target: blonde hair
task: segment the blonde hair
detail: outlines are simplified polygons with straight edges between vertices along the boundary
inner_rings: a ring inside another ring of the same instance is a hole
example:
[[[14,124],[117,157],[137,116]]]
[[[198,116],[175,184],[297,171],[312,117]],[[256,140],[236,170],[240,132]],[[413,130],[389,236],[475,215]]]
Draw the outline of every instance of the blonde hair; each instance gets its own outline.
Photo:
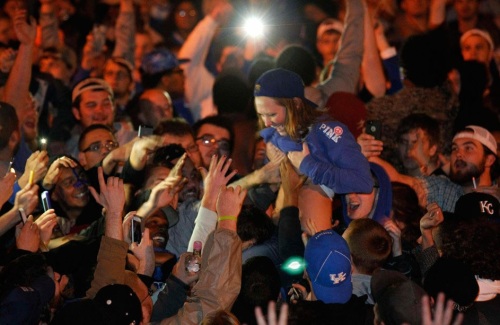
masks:
[[[323,113],[310,105],[302,99],[297,97],[292,98],[273,98],[277,105],[284,106],[286,114],[284,126],[285,130],[290,137],[295,140],[301,139],[307,134],[309,126],[311,126]],[[259,120],[259,124],[261,128],[265,127],[262,120]]]

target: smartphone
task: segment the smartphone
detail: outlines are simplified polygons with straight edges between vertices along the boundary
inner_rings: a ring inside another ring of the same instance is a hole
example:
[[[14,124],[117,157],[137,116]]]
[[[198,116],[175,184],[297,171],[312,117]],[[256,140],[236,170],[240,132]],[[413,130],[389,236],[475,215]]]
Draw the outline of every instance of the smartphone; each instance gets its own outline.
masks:
[[[40,150],[45,151],[47,150],[47,139],[45,138],[40,138],[39,142],[40,146],[39,145],[40,149]]]
[[[142,233],[141,228],[142,218],[138,216],[133,216],[131,223],[131,241],[139,243],[141,241],[142,237]]]
[[[380,140],[381,138],[381,130],[382,126],[380,121],[378,120],[369,120],[366,122],[365,133],[366,133],[371,135],[375,137],[375,139]]]
[[[103,25],[94,25],[92,32],[94,37],[93,49],[95,53],[100,53],[103,51],[106,41],[106,27]]]
[[[20,218],[22,223],[25,224],[27,220],[27,217],[25,212],[23,208],[19,208],[18,210]]]
[[[138,137],[140,138],[145,136],[149,136],[153,134],[153,128],[148,127],[141,125],[139,127],[138,133]]]
[[[42,191],[41,198],[44,211],[48,211],[47,210],[52,208],[50,199],[48,191],[44,191],[43,193]]]

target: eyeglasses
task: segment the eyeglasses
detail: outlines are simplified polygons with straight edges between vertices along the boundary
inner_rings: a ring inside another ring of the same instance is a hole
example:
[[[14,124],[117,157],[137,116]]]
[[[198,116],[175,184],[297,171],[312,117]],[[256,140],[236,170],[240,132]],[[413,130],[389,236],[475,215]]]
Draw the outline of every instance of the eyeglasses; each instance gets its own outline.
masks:
[[[103,147],[104,146],[107,150],[111,151],[117,148],[120,145],[116,142],[111,140],[109,140],[105,142],[95,142],[89,145],[90,146],[85,149],[81,151],[84,153],[89,152],[100,152]]]
[[[197,14],[196,10],[192,9],[187,11],[185,10],[179,10],[177,13],[178,16],[183,17],[189,16],[190,17],[195,17]]]
[[[214,136],[210,135],[204,135],[200,137],[195,140],[200,140],[203,145],[208,147],[217,144],[220,150],[228,151],[229,153],[230,149],[230,144],[229,140],[226,139],[216,140]]]
[[[88,180],[87,176],[83,170],[81,170],[77,171],[74,167],[72,170],[73,175],[70,177],[63,180],[60,184],[62,187],[67,188],[73,187],[78,188],[80,187],[88,184]]]

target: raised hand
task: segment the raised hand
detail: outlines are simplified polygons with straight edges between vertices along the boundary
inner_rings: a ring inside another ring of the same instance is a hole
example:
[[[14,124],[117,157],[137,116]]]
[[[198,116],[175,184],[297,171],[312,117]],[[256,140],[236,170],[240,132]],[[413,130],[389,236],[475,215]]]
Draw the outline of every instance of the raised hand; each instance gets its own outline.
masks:
[[[35,222],[38,227],[40,231],[40,238],[43,245],[48,246],[51,238],[54,227],[57,225],[57,217],[53,209],[49,209],[42,214]]]
[[[135,243],[135,242],[130,245],[130,249],[133,253],[135,257],[139,260],[139,265],[135,273],[152,276],[155,266],[155,256],[153,248],[153,243],[150,237],[149,229],[145,227],[141,241],[139,244]]]
[[[376,140],[374,136],[364,133],[363,133],[359,135],[357,139],[357,143],[360,145],[362,154],[367,158],[380,156],[381,153],[383,149],[383,142],[379,140]]]
[[[24,187],[28,184],[30,172],[33,171],[33,183],[36,183],[41,180],[45,177],[48,170],[48,165],[49,159],[47,151],[36,151],[30,155],[30,156],[27,160],[25,167],[25,172],[20,178],[18,182],[20,187]]]
[[[402,255],[401,229],[399,228],[393,220],[389,219],[388,219],[384,222],[383,226],[387,231],[392,239],[392,255],[395,257]]]
[[[255,307],[255,314],[258,325],[286,325],[288,320],[288,304],[282,304],[280,311],[279,319],[276,318],[276,309],[275,302],[270,301],[268,307],[267,322],[264,316],[260,307]]]
[[[26,250],[34,253],[38,251],[40,243],[40,232],[38,227],[33,221],[33,217],[34,216],[30,215],[25,223],[20,230],[18,237],[16,239],[16,245],[18,249]]]
[[[423,250],[434,245],[434,240],[432,234],[432,229],[438,227],[440,223],[444,222],[444,217],[440,207],[436,203],[432,203],[427,206],[427,212],[420,220],[420,230],[422,235],[421,239],[421,243]]]
[[[438,293],[437,299],[434,310],[434,315],[431,311],[429,297],[425,294],[422,298],[422,325],[458,325],[462,324],[463,320],[463,313],[458,313],[455,318],[454,315],[453,308],[454,304],[452,300],[448,300],[445,305],[445,295],[442,293]]]
[[[123,211],[125,203],[125,192],[123,182],[123,180],[117,177],[108,177],[107,182],[105,182],[102,167],[98,167],[98,178],[100,189],[99,195],[93,187],[89,186],[89,189],[96,202],[103,206],[106,210],[106,216],[122,216]]]
[[[173,168],[171,170],[169,174],[169,176],[175,177],[177,176],[182,177],[182,169],[184,166],[185,161],[187,156],[187,153],[184,153],[177,161]]]
[[[420,220],[420,229],[422,230],[426,230],[434,228],[438,226],[444,219],[443,213],[442,213],[441,209],[437,203],[432,203],[427,206],[427,212]]]
[[[200,172],[201,172],[204,179],[204,194],[201,202],[202,206],[213,211],[216,211],[216,206],[217,198],[219,195],[220,189],[228,183],[230,179],[235,176],[238,170],[233,170],[231,173],[227,174],[233,159],[228,159],[224,156],[217,160],[217,156],[213,155],[211,160],[208,172],[203,168],[200,168]]]
[[[28,215],[34,211],[38,204],[38,185],[28,185],[17,192],[14,204],[15,209],[23,208],[27,215]]]
[[[191,253],[183,253],[175,265],[172,271],[172,275],[173,275],[180,280],[185,284],[189,286],[199,279],[199,275],[201,273],[197,272],[198,273],[187,272],[185,268],[185,260],[187,256],[191,255]]]
[[[134,143],[130,155],[130,162],[132,167],[136,170],[141,170],[145,167],[149,154],[153,152],[157,149],[163,146],[164,139],[161,136],[153,135],[137,139]]]
[[[175,198],[177,193],[181,190],[187,181],[188,180],[180,176],[173,176],[169,175],[168,177],[153,187],[150,196],[148,200],[153,206],[151,207],[162,208],[167,206],[173,202]]]
[[[247,192],[246,190],[242,190],[240,186],[238,186],[235,188],[223,186],[220,189],[220,190],[216,205],[216,210],[219,218],[224,217],[234,217],[234,220],[219,220],[218,227],[230,230],[236,231],[236,224],[237,218],[240,212]]]
[[[30,17],[30,23],[28,24],[26,19],[27,11],[23,9],[17,9],[14,16],[13,21],[14,30],[17,37],[21,44],[30,46],[34,45],[36,34],[37,26],[36,21],[34,17]]]
[[[73,168],[77,167],[77,163],[70,158],[66,156],[62,156],[54,161],[52,163],[49,167],[43,179],[42,184],[43,188],[47,189],[51,189],[55,184],[61,171],[61,167]]]

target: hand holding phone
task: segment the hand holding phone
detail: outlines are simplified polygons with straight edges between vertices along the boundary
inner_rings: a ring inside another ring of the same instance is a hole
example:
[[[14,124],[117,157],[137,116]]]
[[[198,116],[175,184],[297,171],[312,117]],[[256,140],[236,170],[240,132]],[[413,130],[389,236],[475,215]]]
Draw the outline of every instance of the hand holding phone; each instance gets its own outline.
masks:
[[[142,222],[142,218],[138,216],[133,216],[132,220],[131,221],[131,230],[130,232],[131,236],[131,240],[132,244],[134,242],[138,243],[141,241],[142,237],[142,231],[141,226]]]
[[[104,49],[104,48],[106,41],[106,26],[102,25],[94,25],[93,30],[92,28],[93,40],[93,51],[96,53],[101,53]]]
[[[48,191],[44,191],[43,193],[42,191],[41,198],[44,211],[48,211],[47,210],[52,208],[51,202],[50,200],[50,196]]]
[[[378,120],[369,120],[367,121],[366,122],[365,133],[368,134],[369,134],[375,137],[375,139],[380,140],[381,138],[381,130],[382,126],[380,121]]]

